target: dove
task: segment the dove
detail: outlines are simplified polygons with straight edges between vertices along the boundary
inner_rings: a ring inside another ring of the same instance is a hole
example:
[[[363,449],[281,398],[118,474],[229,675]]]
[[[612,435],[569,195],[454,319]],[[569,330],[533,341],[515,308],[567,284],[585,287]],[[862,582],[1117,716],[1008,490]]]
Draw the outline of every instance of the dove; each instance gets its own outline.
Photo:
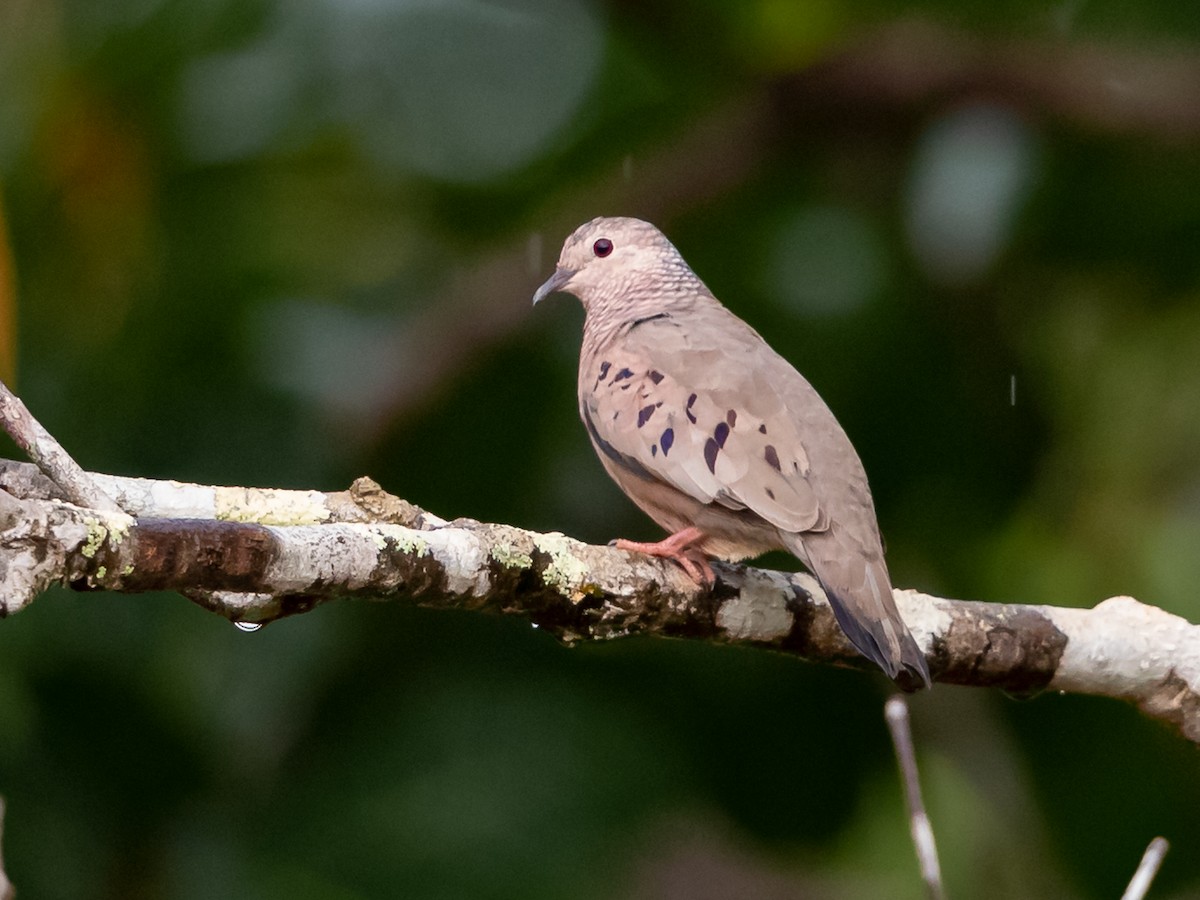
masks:
[[[896,608],[871,493],[862,463],[840,424],[809,382],[759,334],[718,301],[661,231],[635,218],[600,217],[581,226],[566,239],[554,273],[535,292],[533,304],[558,291],[574,294],[586,310],[578,375],[579,414],[605,470],[628,497],[671,536],[656,543],[615,540],[616,547],[674,560],[697,582],[710,588],[716,580],[709,558],[737,561],[780,548],[794,554],[823,586],[838,623],[850,642],[904,689],[915,690],[931,684],[927,661]]]

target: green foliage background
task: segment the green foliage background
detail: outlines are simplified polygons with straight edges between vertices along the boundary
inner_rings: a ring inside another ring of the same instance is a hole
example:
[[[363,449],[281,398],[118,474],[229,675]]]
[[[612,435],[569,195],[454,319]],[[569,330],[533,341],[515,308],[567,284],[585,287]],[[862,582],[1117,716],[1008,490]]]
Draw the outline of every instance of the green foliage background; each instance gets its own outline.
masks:
[[[836,4],[826,0],[600,2],[596,0],[186,0],[8,0],[0,9],[0,189],[15,283],[2,298],[16,320],[17,392],[86,468],[199,482],[340,489],[361,473],[438,514],[501,521],[597,541],[656,532],[605,479],[574,416],[574,370],[581,313],[568,298],[527,308],[567,232],[595,214],[634,214],[656,220],[715,291],[806,373],[839,414],[870,471],[896,583],[950,596],[1084,606],[1123,592],[1200,621],[1200,19],[1190,3],[1140,2]],[[521,622],[344,602],[246,634],[174,596],[114,597],[59,591],[0,624],[0,793],[8,799],[3,858],[23,898],[755,898],[921,896],[880,707],[888,687],[876,676],[820,669],[766,654],[641,638],[567,651]],[[1026,701],[942,686],[913,702],[921,764],[953,897],[1116,897],[1155,833],[1175,845],[1152,897],[1200,897],[1200,769],[1191,746],[1117,702],[1049,695]]]

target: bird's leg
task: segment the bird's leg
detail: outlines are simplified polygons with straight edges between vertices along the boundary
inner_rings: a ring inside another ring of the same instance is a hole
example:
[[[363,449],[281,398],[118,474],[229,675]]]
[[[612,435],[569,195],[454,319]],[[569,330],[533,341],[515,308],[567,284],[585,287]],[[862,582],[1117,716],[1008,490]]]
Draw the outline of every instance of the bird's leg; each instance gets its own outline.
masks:
[[[715,582],[715,574],[707,557],[700,548],[695,545],[707,537],[702,530],[694,526],[683,529],[656,543],[646,543],[620,539],[614,540],[613,545],[619,549],[670,559],[678,563],[693,580],[706,587],[711,587]]]

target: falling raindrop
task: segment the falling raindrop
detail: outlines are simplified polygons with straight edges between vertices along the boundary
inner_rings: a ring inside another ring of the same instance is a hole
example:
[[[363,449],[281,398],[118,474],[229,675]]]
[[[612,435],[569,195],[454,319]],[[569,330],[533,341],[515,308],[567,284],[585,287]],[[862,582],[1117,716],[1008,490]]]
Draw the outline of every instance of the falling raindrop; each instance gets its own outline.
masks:
[[[543,266],[543,235],[539,232],[534,232],[529,235],[526,250],[527,265],[530,273],[536,275],[541,273]]]
[[[239,630],[250,633],[260,630],[263,623],[244,621],[234,621],[234,624]]]

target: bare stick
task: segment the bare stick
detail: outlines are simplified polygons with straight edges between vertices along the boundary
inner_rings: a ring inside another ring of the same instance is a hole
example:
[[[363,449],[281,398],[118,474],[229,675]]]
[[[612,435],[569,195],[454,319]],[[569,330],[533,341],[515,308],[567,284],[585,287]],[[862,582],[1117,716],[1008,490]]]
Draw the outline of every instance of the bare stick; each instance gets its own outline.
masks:
[[[2,844],[5,807],[5,800],[0,796],[0,900],[14,900],[16,895],[15,888],[6,876],[3,863]]]
[[[32,415],[24,403],[0,380],[0,424],[4,429],[46,476],[50,478],[64,493],[69,501],[79,506],[109,512],[122,512],[115,501],[98,488],[92,479]]]
[[[885,703],[885,717],[890,731],[899,765],[910,821],[910,829],[922,876],[931,900],[945,900],[934,835],[923,803],[906,701],[901,695],[894,695]]]
[[[1122,896],[1122,900],[1143,900],[1156,876],[1165,855],[1169,849],[1169,842],[1164,838],[1160,836],[1153,839],[1148,846],[1131,881]]]

